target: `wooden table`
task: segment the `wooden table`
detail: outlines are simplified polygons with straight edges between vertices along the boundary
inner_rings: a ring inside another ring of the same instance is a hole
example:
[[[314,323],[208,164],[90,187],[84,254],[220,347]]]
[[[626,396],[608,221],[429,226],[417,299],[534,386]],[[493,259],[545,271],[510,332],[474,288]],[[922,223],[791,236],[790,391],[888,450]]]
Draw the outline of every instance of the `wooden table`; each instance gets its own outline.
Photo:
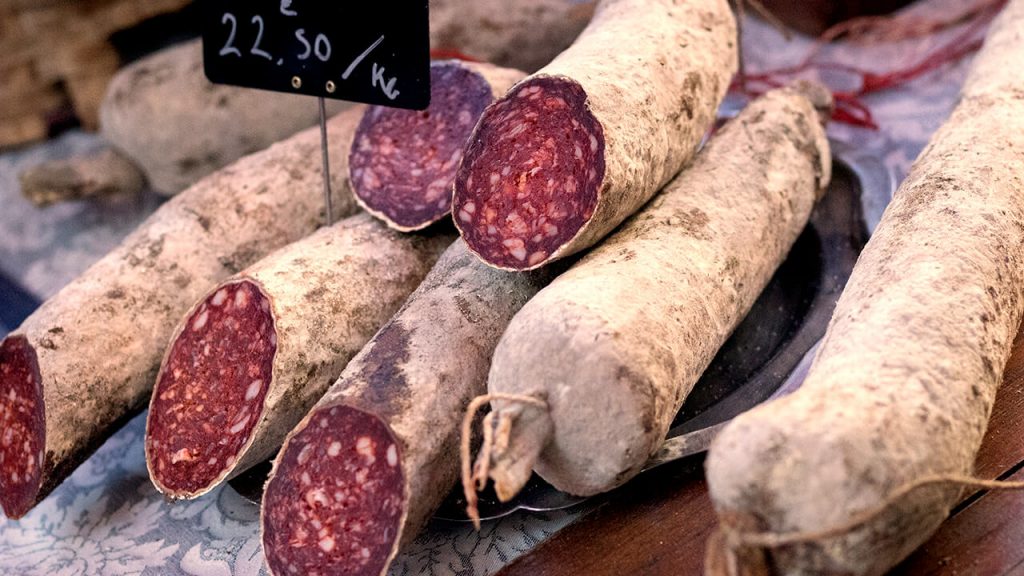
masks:
[[[703,476],[703,458],[698,457],[669,464],[645,474],[605,497],[597,509],[505,568],[498,576],[586,576],[621,575],[681,576],[702,574],[704,546],[716,523]],[[1024,573],[1024,493],[977,491],[967,494],[935,535],[892,572],[901,575],[967,575],[994,576]],[[976,473],[980,478],[1024,480],[1024,333],[1019,333],[976,465]]]

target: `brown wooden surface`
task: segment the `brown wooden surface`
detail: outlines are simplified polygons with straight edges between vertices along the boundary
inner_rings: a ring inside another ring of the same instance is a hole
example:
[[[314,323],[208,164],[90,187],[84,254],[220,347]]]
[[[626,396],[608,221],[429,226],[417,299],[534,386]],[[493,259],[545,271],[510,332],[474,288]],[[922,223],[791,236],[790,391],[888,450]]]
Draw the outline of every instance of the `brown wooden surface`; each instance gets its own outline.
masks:
[[[613,576],[626,575],[677,576],[701,574],[705,544],[716,523],[704,481],[701,458],[692,458],[643,474],[619,490],[605,496],[597,509],[503,569],[498,576]],[[903,575],[1024,575],[1024,492],[975,492],[966,495],[932,539],[892,572]],[[1024,480],[1024,338],[1019,334],[993,410],[989,428],[975,465],[978,477]]]

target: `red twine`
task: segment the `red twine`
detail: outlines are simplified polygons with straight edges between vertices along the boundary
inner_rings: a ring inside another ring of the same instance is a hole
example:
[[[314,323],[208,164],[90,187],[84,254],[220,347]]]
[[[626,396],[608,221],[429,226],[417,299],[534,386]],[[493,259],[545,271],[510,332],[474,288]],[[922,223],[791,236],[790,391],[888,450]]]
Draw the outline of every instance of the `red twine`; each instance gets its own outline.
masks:
[[[982,34],[996,14],[1002,9],[1007,0],[984,0],[960,16],[950,21],[902,22],[897,18],[889,17],[860,18],[837,24],[824,32],[816,41],[807,55],[799,64],[751,74],[740,74],[730,88],[749,97],[756,97],[773,88],[781,87],[797,76],[811,71],[822,72],[831,72],[855,76],[859,81],[858,88],[851,90],[832,88],[835,106],[832,116],[834,121],[870,129],[878,128],[870,109],[860,98],[866,95],[899,86],[948,64],[957,61],[980,48],[983,42]],[[824,45],[844,36],[849,40],[869,38],[877,40],[889,41],[917,37],[944,29],[965,21],[968,25],[952,39],[931,51],[918,62],[910,66],[879,73],[833,61],[816,59]]]
[[[471,62],[482,62],[478,59],[474,58],[454,49],[448,49],[440,48],[438,49],[431,49],[430,54],[431,59],[438,60],[449,59],[453,59]]]

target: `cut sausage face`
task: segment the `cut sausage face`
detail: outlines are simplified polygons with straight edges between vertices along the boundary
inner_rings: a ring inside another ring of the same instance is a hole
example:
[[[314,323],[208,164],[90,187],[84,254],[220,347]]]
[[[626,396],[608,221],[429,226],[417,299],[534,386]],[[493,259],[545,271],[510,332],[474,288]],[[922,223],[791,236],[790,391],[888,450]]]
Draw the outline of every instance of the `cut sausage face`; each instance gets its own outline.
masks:
[[[350,154],[349,165],[351,185],[356,196],[369,211],[400,230],[420,229],[445,217],[451,210],[452,184],[466,141],[482,112],[493,99],[490,85],[480,74],[456,63],[435,63],[431,68],[431,104],[423,111],[404,110],[379,106],[369,108],[358,127]]]
[[[588,108],[586,93],[578,83],[565,77],[537,76],[521,83],[485,111],[456,177],[453,214],[462,236],[472,250],[488,263],[499,268],[525,270],[541,266],[560,248],[570,242],[593,215],[605,170],[605,146],[603,128]]]
[[[277,575],[304,574],[376,576],[382,573],[395,552],[404,508],[405,479],[402,471],[398,444],[386,425],[376,416],[348,406],[341,405],[319,408],[309,416],[304,427],[289,440],[278,459],[275,472],[265,490],[263,506],[263,544],[268,566]]]
[[[11,518],[21,518],[35,502],[39,488],[44,455],[45,437],[45,423],[40,372],[35,351],[24,336],[11,336],[0,342],[0,502],[6,515]]]
[[[277,346],[275,329],[269,301],[255,283],[243,280],[225,285],[206,298],[190,315],[173,344],[159,376],[148,418],[146,448],[154,481],[161,490],[171,496],[196,495],[215,483],[230,469],[249,438],[263,410],[263,403],[272,375],[272,365]]]

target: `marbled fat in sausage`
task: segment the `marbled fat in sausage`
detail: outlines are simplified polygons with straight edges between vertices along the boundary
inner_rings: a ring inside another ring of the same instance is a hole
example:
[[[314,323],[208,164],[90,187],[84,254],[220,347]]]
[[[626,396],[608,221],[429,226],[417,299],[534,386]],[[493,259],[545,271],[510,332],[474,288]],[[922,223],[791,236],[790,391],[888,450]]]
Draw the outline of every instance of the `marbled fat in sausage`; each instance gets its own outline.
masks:
[[[205,299],[190,316],[171,348],[155,389],[148,422],[151,429],[164,431],[157,436],[147,436],[149,452],[161,483],[171,492],[194,492],[204,487],[204,479],[218,474],[227,465],[233,463],[260,416],[268,386],[272,377],[273,360],[277,347],[277,336],[268,299],[252,281],[241,280],[227,283]]]
[[[587,96],[580,85],[566,78],[539,77],[518,86],[489,110],[488,117],[493,121],[482,123],[470,147],[468,159],[475,169],[459,173],[459,186],[466,190],[486,191],[461,203],[455,216],[467,242],[496,266],[509,269],[537,267],[569,241],[593,215],[598,200],[598,187],[605,174],[605,141],[602,127],[586,105]]]
[[[0,345],[0,376],[6,385],[0,393],[0,503],[8,517],[17,518],[27,512],[39,481],[44,463],[45,421],[44,406],[38,362],[35,352],[23,336],[15,336],[4,340]]]
[[[430,65],[431,95],[429,108],[422,111],[407,110],[375,106],[368,109],[358,127],[349,158],[350,181],[356,198],[363,207],[395,229],[406,231],[421,229],[446,217],[451,211],[452,183],[467,140],[484,108],[526,74],[518,71],[486,65],[453,61],[439,61]]]
[[[267,490],[263,506],[265,520],[277,529],[264,531],[264,546],[267,562],[275,574],[312,574],[379,575],[393,554],[393,545],[404,515],[405,478],[402,473],[399,444],[382,421],[374,416],[345,406],[337,406],[319,412],[294,436],[277,464],[272,490]]]

